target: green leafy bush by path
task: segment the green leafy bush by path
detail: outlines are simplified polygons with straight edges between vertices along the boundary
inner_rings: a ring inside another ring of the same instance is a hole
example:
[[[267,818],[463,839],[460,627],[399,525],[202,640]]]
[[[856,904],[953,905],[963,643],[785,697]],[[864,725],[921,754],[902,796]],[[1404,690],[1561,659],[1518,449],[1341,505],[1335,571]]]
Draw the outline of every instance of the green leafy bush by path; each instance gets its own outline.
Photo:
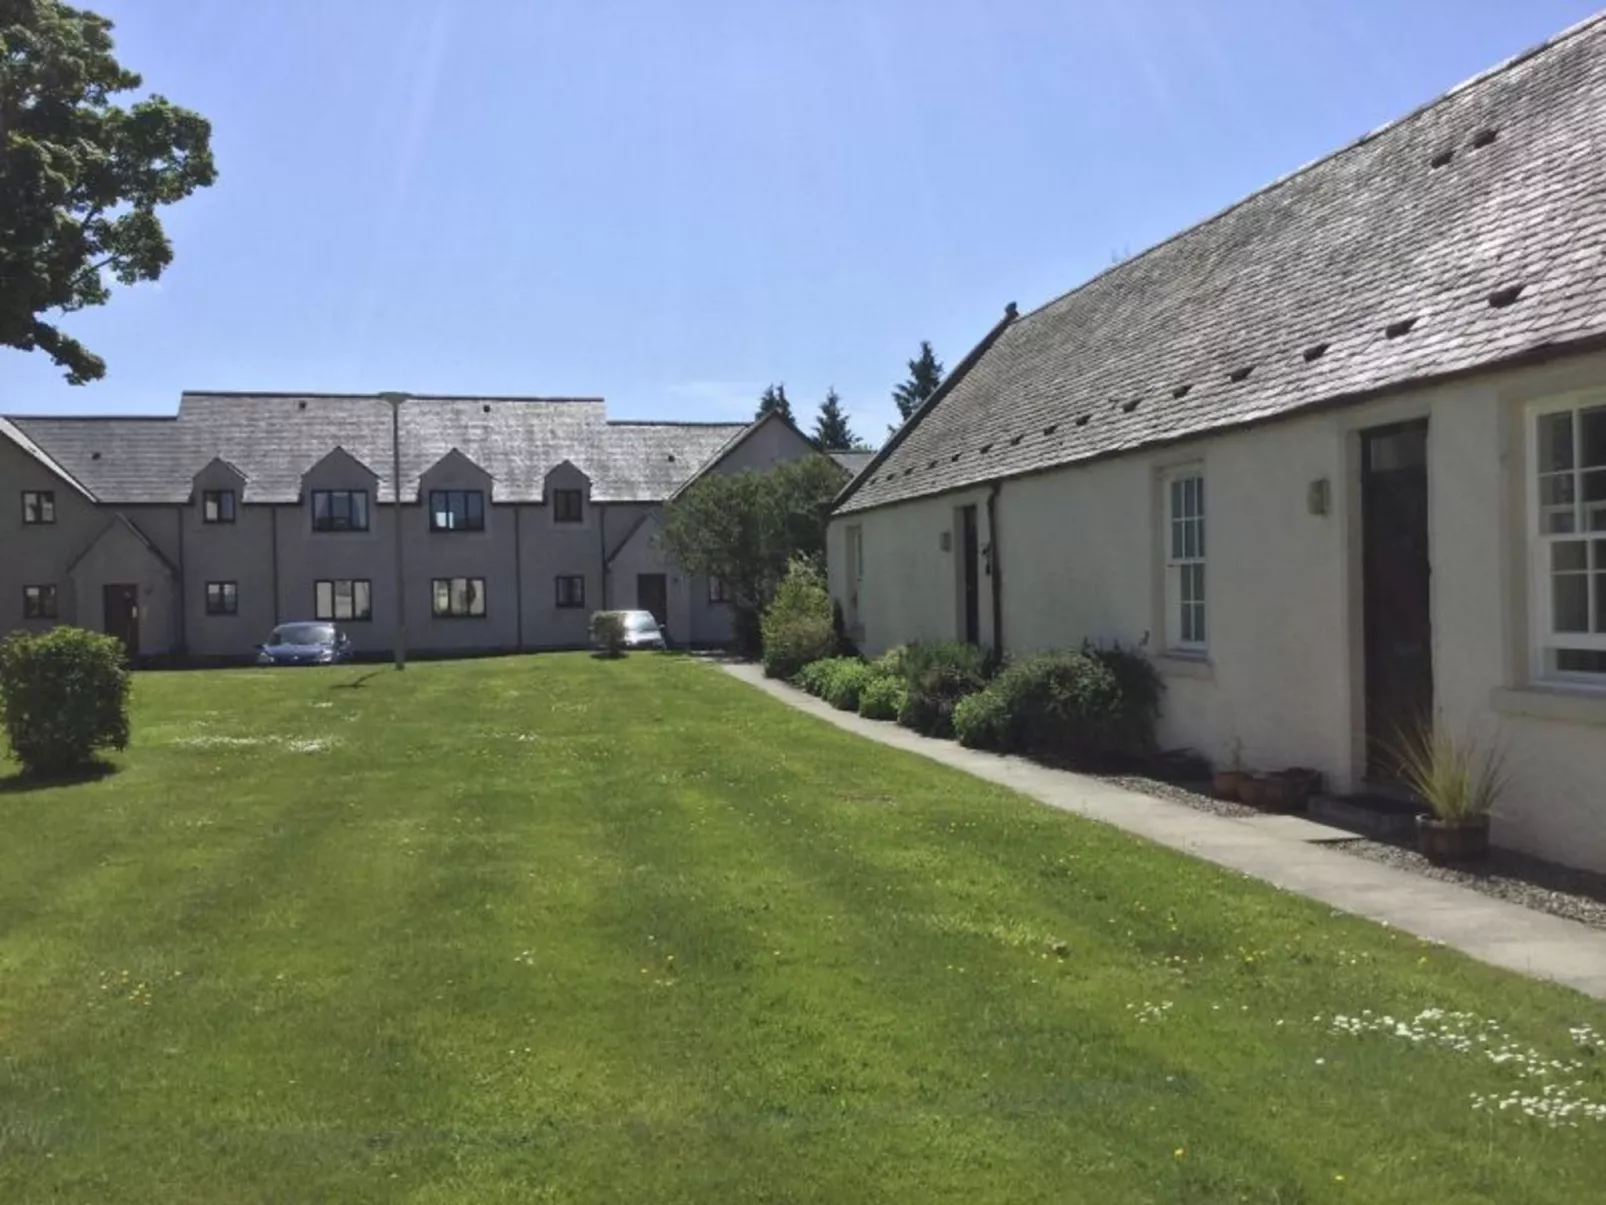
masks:
[[[986,700],[972,703],[954,721],[961,740],[969,746],[1086,762],[1118,757],[1136,757],[1152,752],[1161,686],[1157,675],[1145,657],[1131,649],[1086,647],[1080,652],[1054,652],[1035,655],[1007,665],[986,689]]]
[[[987,657],[978,647],[961,642],[912,643],[904,650],[902,658],[907,694],[898,716],[899,723],[923,734],[947,738],[953,735],[953,709],[959,700],[983,689],[987,682]]]
[[[1000,751],[1010,748],[1009,734],[1010,712],[1005,698],[993,689],[987,689],[960,699],[953,710],[953,725],[956,738],[964,747]]]
[[[823,577],[814,566],[804,560],[793,560],[762,620],[762,666],[766,676],[791,680],[808,664],[829,656],[836,650],[836,639],[833,627],[831,602]]]
[[[27,772],[42,776],[65,775],[91,764],[99,750],[126,748],[130,733],[127,704],[130,682],[123,645],[113,637],[65,626],[37,635],[18,633],[0,643],[0,709],[12,754]]]
[[[831,657],[812,662],[794,675],[793,683],[810,694],[823,699],[837,709],[854,711],[858,709],[862,689],[875,675],[871,667],[856,657]]]
[[[1164,684],[1150,659],[1139,650],[1115,644],[1100,647],[1085,643],[1082,651],[1111,673],[1116,684],[1118,703],[1099,735],[1100,751],[1110,755],[1136,757],[1152,754],[1157,746],[1156,733]]]
[[[873,666],[871,676],[861,689],[858,709],[861,717],[874,720],[896,721],[903,706],[907,691],[903,678],[876,674]]]

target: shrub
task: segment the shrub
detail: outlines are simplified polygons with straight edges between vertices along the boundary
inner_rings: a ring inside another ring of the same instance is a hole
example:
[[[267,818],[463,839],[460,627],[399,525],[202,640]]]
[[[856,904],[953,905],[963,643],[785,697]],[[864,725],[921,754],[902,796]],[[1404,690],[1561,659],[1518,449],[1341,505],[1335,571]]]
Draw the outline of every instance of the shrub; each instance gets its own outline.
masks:
[[[762,665],[766,676],[793,679],[807,664],[829,656],[835,651],[836,641],[832,623],[831,600],[820,572],[805,560],[793,560],[762,620]]]
[[[980,691],[986,686],[986,658],[977,647],[959,642],[912,644],[904,650],[902,659],[907,694],[898,716],[900,723],[925,735],[949,737],[953,734],[952,716],[954,707],[960,699]]]
[[[1009,708],[1003,695],[990,688],[960,699],[954,707],[952,721],[955,734],[960,744],[968,748],[988,749],[1002,751],[1008,748]]]
[[[899,645],[889,650],[870,664],[877,675],[901,679],[905,679],[905,669],[904,660],[907,646]]]
[[[622,656],[624,651],[625,631],[623,616],[617,611],[597,611],[591,617],[590,626],[592,643],[608,657],[615,658]]]
[[[835,660],[835,667],[828,677],[822,697],[832,706],[840,710],[857,711],[864,686],[874,677],[873,672],[867,664],[854,658],[840,658]]]
[[[808,663],[791,678],[792,684],[809,694],[818,697],[824,693],[825,683],[834,659],[826,658]]]
[[[1139,651],[1116,644],[1106,647],[1096,647],[1084,642],[1083,651],[1111,672],[1116,684],[1118,702],[1100,736],[1104,753],[1128,757],[1140,757],[1152,753],[1156,747],[1156,726],[1160,715],[1163,681],[1149,658]]]
[[[1117,647],[1100,649],[1085,645],[1081,651],[1039,654],[1008,664],[986,689],[987,700],[967,706],[961,738],[969,746],[1086,762],[1145,755],[1153,750],[1161,687],[1157,673],[1142,654]]]
[[[902,678],[876,673],[872,665],[871,675],[861,689],[859,699],[859,714],[864,718],[876,720],[897,720],[906,696],[906,687]]]
[[[41,635],[15,634],[0,644],[0,707],[12,754],[28,773],[47,776],[69,773],[91,764],[98,749],[125,749],[129,738],[127,700],[130,684],[123,645],[117,639],[71,627],[59,627]]]

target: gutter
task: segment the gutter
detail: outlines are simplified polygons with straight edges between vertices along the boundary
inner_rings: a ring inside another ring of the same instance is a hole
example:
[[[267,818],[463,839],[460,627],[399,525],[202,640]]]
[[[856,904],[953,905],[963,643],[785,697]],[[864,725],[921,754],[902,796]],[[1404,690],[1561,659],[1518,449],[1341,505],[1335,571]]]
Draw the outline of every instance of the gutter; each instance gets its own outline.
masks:
[[[1002,487],[1002,481],[991,482],[987,503],[987,510],[989,530],[988,567],[991,583],[992,611],[992,642],[995,657],[1001,661],[1004,656],[1003,591],[999,546],[998,505]]]
[[[907,437],[935,408],[940,401],[967,375],[1018,316],[1016,302],[1010,302],[1006,306],[1002,317],[955,367],[938,388],[898,429],[874,457],[844,488],[833,501],[831,514],[836,514],[851,498],[860,483],[866,480]]]

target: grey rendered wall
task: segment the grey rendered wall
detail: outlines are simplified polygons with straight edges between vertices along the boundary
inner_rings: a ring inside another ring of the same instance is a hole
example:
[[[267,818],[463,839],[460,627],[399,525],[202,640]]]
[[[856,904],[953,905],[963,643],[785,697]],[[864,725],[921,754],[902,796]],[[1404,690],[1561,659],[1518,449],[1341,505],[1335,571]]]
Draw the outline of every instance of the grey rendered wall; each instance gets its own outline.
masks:
[[[87,499],[7,439],[0,439],[0,634],[18,629],[43,630],[54,625],[49,621],[24,621],[23,586],[53,584],[57,586],[61,622],[78,623],[76,600],[66,569],[100,532],[107,520]],[[26,490],[50,490],[55,494],[56,523],[31,526],[23,525],[21,493]],[[89,620],[98,629],[101,618],[98,608]]]
[[[264,639],[274,620],[271,535],[272,507],[240,504],[244,481],[226,466],[215,462],[196,475],[192,502],[178,509],[183,543],[168,556],[183,569],[183,616],[187,653],[203,656],[248,656],[254,644]],[[207,524],[203,523],[202,491],[225,489],[236,491],[236,521],[232,524]],[[207,582],[235,582],[239,607],[235,616],[209,616],[206,612]]]
[[[516,575],[515,507],[495,504],[494,481],[467,459],[448,457],[422,477],[420,503],[404,506],[402,514],[407,591],[407,620],[409,645],[423,651],[450,651],[476,649],[515,649],[518,644],[518,585]],[[428,494],[431,489],[463,489],[484,491],[487,501],[484,532],[431,532]],[[465,618],[435,618],[432,613],[432,580],[451,577],[479,577],[486,582],[486,616]]]
[[[524,644],[530,648],[582,647],[587,643],[590,613],[601,607],[603,566],[604,508],[590,502],[588,479],[579,470],[565,462],[547,475],[544,494],[549,500],[557,489],[581,489],[585,496],[580,523],[557,523],[550,504],[519,506],[519,554],[524,576],[523,618]],[[556,577],[577,574],[585,578],[585,606],[560,609],[556,603]]]

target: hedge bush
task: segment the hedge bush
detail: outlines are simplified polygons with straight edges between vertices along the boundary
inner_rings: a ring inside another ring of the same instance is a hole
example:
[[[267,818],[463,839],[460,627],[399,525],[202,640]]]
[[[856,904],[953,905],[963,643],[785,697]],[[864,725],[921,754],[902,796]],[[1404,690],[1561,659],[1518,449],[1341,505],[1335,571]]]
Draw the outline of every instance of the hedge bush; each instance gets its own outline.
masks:
[[[873,678],[874,674],[870,666],[859,660],[851,658],[842,658],[836,660],[836,667],[827,680],[822,698],[837,710],[858,711],[863,689]]]
[[[956,738],[964,747],[1002,751],[1008,748],[1009,707],[1004,696],[990,689],[961,698],[954,707],[952,721]]]
[[[1161,690],[1159,677],[1141,653],[1116,647],[1101,649],[1085,646],[1081,651],[1038,654],[1007,665],[986,689],[985,700],[969,704],[954,722],[963,742],[974,747],[1082,762],[1141,756],[1152,751]]]
[[[823,577],[815,567],[803,560],[793,560],[761,622],[763,648],[762,665],[766,676],[792,680],[807,664],[833,655],[836,648],[831,602]]]
[[[903,706],[907,691],[903,678],[877,673],[872,665],[870,677],[860,690],[858,713],[864,718],[876,720],[896,720]]]
[[[987,656],[977,647],[960,642],[913,643],[903,650],[902,662],[907,695],[897,717],[901,724],[925,735],[948,737],[953,735],[953,709],[960,699],[983,690],[987,683]]]
[[[37,636],[19,632],[0,643],[0,720],[4,723],[12,755],[28,773],[44,776],[66,775],[92,764],[99,749],[125,749],[130,736],[127,705],[130,682],[123,645],[118,639],[72,627],[59,627]]]
[[[1101,733],[1102,751],[1110,755],[1136,757],[1149,755],[1157,749],[1156,728],[1160,714],[1164,684],[1153,664],[1141,651],[1116,644],[1100,647],[1084,642],[1083,651],[1106,668],[1114,676],[1119,702]]]

